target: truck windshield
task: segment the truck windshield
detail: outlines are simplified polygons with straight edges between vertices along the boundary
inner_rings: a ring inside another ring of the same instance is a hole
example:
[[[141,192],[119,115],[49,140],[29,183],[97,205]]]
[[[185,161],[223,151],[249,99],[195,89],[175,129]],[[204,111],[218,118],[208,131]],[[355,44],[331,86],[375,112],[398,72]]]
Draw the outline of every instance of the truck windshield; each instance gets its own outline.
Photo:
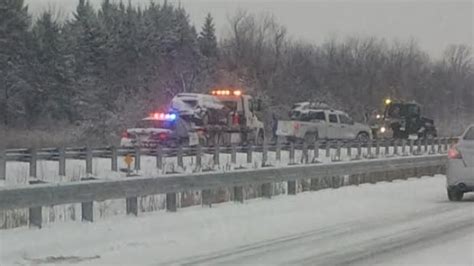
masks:
[[[389,117],[394,117],[394,118],[410,116],[414,116],[419,114],[419,106],[415,104],[406,104],[396,103],[388,106],[386,110],[386,116]]]
[[[175,127],[175,121],[171,121],[153,120],[142,120],[137,123],[137,128],[153,128],[170,129],[174,129]]]
[[[474,140],[474,126],[472,126],[466,133],[463,138],[465,140]]]
[[[232,101],[226,100],[228,101],[221,101],[221,103],[231,110],[233,111],[238,110],[239,112],[238,108],[238,105],[236,101]]]

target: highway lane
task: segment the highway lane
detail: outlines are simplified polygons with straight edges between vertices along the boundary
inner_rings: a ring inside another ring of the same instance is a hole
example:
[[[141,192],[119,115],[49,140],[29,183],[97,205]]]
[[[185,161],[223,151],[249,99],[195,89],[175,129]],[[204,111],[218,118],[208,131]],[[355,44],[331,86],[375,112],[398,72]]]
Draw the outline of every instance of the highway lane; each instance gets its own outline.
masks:
[[[93,223],[74,223],[52,224],[40,230],[33,230],[25,228],[0,231],[0,265],[45,265],[52,262],[59,264],[73,262],[79,265],[101,265],[108,264],[131,265],[220,265],[224,264],[241,265],[257,264],[296,265],[363,265],[392,263],[399,264],[421,264],[432,265],[439,261],[444,263],[455,262],[461,265],[473,265],[474,240],[468,236],[474,232],[474,194],[467,196],[465,201],[458,203],[447,202],[443,175],[390,183],[367,184],[298,194],[297,196],[278,196],[270,200],[262,199],[250,200],[243,204],[227,203],[215,205],[211,208],[193,207],[180,210],[176,213],[157,212],[134,217],[112,217]]]

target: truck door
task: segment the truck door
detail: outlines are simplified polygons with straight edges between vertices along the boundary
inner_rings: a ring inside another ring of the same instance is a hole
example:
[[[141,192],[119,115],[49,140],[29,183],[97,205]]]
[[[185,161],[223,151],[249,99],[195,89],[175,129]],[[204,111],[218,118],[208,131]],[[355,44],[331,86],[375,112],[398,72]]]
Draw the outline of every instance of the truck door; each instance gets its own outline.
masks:
[[[354,124],[353,120],[346,115],[345,114],[341,114],[337,116],[339,116],[340,126],[341,127],[340,134],[342,139],[355,139],[358,133],[354,128],[353,126]]]
[[[336,114],[332,113],[328,113],[328,123],[327,130],[328,136],[326,136],[330,139],[338,139],[342,137],[341,133],[340,135],[341,129],[341,128],[340,124],[338,120],[338,116]]]
[[[310,111],[309,115],[310,121],[311,122],[317,124],[313,127],[317,129],[318,137],[321,138],[325,138],[327,135],[327,129],[326,116],[324,111]]]

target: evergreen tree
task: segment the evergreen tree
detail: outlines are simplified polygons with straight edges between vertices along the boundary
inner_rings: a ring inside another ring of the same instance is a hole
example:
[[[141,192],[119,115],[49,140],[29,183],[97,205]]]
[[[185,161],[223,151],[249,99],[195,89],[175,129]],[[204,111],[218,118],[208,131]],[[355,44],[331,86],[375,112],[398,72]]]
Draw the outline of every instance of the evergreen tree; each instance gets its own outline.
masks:
[[[30,18],[27,8],[24,4],[23,0],[0,0],[0,112],[2,116],[2,121],[5,126],[14,121],[17,116],[25,116],[25,100],[31,87],[28,81],[28,44],[30,37],[28,30],[30,26]]]
[[[217,43],[217,39],[215,33],[215,27],[213,22],[213,18],[209,12],[205,19],[205,22],[200,33],[199,38],[199,44],[200,50],[203,55],[207,57],[217,57],[218,52]]]
[[[96,119],[99,113],[102,113],[111,103],[104,96],[105,89],[107,85],[101,81],[104,76],[106,47],[106,37],[100,24],[95,11],[87,0],[79,0],[73,20],[67,25],[66,31],[69,32],[68,45],[74,59],[74,79],[75,101],[78,106],[78,111],[83,119],[88,121]]]
[[[58,120],[66,120],[72,122],[74,119],[73,109],[74,104],[72,101],[74,94],[72,86],[72,75],[70,55],[67,50],[66,44],[62,32],[62,26],[54,19],[51,11],[42,13],[34,25],[32,30],[34,43],[32,50],[34,54],[34,67],[32,71],[34,72],[34,84],[39,93],[36,96],[38,105],[33,108],[36,112],[36,116],[49,117]]]

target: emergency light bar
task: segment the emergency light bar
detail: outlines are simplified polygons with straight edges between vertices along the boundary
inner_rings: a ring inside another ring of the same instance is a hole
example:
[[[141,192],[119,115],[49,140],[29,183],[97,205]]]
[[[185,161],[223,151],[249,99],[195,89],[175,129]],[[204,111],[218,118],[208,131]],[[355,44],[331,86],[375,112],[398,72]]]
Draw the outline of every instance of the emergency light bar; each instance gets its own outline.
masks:
[[[152,113],[151,116],[153,119],[167,121],[172,121],[176,120],[177,116],[176,114],[172,113]]]
[[[243,93],[239,90],[234,90],[225,89],[221,90],[212,90],[211,93],[212,95],[219,96],[241,96],[242,94]]]

